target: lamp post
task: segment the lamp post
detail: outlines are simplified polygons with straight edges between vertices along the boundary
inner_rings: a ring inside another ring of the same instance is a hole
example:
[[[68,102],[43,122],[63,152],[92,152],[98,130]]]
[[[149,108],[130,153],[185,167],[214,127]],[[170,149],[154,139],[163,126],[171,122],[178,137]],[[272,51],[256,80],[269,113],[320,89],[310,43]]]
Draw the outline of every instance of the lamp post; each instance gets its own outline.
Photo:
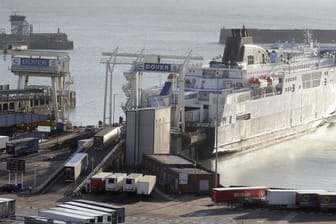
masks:
[[[219,109],[219,95],[218,91],[219,87],[218,80],[218,74],[217,77],[217,87],[216,110],[215,128],[215,187],[218,187],[218,129],[219,121],[218,123]]]

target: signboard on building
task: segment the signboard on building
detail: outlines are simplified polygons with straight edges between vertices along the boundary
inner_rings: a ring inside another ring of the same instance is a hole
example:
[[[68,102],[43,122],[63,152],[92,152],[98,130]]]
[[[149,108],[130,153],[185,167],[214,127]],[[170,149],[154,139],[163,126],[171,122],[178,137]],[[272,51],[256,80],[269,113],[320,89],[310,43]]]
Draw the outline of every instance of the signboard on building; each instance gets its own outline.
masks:
[[[49,126],[40,126],[40,124],[37,128],[37,131],[42,132],[46,132],[50,133],[51,131],[51,127]]]
[[[20,58],[20,65],[29,66],[39,66],[37,67],[45,66],[49,66],[49,59],[33,58]]]
[[[21,159],[17,159],[9,158],[11,159],[7,159],[7,169],[8,171],[19,172],[25,172],[25,160]]]
[[[188,174],[186,173],[179,173],[179,184],[188,184]]]
[[[139,71],[156,72],[179,72],[180,70],[180,64],[176,64],[158,63],[138,63],[137,66],[137,70]]]

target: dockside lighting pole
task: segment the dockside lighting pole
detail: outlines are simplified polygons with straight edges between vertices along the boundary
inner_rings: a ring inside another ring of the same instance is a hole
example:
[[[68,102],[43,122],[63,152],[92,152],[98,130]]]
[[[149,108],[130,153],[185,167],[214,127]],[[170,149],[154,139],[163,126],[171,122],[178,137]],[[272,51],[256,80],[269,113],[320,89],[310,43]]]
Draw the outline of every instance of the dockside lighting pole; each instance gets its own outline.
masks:
[[[219,118],[218,120],[219,112],[219,95],[218,91],[219,87],[218,80],[218,74],[217,77],[217,92],[216,107],[216,111],[215,128],[215,187],[218,187],[218,154],[218,132]]]

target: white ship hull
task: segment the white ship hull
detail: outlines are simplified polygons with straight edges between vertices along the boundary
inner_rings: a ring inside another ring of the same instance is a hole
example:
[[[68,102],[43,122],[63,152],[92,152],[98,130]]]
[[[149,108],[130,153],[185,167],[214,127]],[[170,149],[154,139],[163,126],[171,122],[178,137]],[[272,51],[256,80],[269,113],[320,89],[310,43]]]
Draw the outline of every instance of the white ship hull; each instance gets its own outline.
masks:
[[[293,93],[286,94],[263,98],[237,105],[235,106],[245,108],[244,113],[258,113],[260,116],[246,120],[238,120],[234,123],[226,125],[221,123],[218,129],[218,151],[240,151],[246,149],[260,147],[272,144],[301,135],[314,130],[322,123],[333,117],[331,114],[336,109],[335,105],[336,93],[336,86],[330,84],[328,87],[322,86],[317,88],[304,90]]]

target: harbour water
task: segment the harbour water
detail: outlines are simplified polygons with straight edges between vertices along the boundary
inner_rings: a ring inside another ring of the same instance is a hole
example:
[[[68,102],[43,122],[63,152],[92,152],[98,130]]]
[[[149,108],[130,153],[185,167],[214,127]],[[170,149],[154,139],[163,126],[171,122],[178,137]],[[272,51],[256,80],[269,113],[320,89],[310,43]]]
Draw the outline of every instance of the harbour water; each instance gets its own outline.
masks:
[[[74,41],[75,49],[69,52],[71,59],[71,73],[74,78],[74,88],[77,93],[77,107],[70,112],[70,118],[74,125],[96,124],[103,118],[103,101],[105,74],[105,67],[100,62],[102,52],[111,51],[118,46],[122,52],[138,52],[145,47],[149,53],[155,53],[185,55],[192,49],[194,55],[201,55],[207,61],[223,53],[223,45],[218,44],[219,33],[221,26],[232,27],[241,27],[244,23],[246,27],[271,28],[334,28],[336,18],[332,17],[335,4],[334,0],[324,0],[308,3],[303,0],[299,0],[294,3],[300,7],[293,7],[292,1],[288,0],[279,1],[259,0],[249,2],[242,0],[211,0],[207,1],[197,0],[125,0],[121,1],[109,0],[72,0],[68,1],[62,0],[55,1],[33,0],[27,2],[20,0],[0,0],[0,28],[5,28],[8,33],[10,29],[8,19],[11,13],[16,12],[27,16],[27,20],[34,25],[34,32],[56,32],[58,28],[68,34],[68,38]],[[219,159],[219,171],[221,175],[221,184],[228,185],[264,185],[277,187],[334,189],[336,182],[334,171],[336,158],[335,146],[336,127],[330,127],[321,129],[310,135],[266,149],[260,150],[233,158]],[[124,67],[116,67],[114,74],[114,87],[113,91],[116,96],[116,117],[124,116],[120,107],[125,101],[121,88],[125,81],[123,74]],[[10,65],[10,56],[0,61],[0,71],[1,83],[9,83],[12,87],[16,87],[16,79],[8,69]],[[155,75],[150,74],[145,77],[146,85],[154,85],[164,82],[167,74]],[[213,168],[214,161],[210,160],[204,163]],[[46,81],[37,80],[36,84]]]

